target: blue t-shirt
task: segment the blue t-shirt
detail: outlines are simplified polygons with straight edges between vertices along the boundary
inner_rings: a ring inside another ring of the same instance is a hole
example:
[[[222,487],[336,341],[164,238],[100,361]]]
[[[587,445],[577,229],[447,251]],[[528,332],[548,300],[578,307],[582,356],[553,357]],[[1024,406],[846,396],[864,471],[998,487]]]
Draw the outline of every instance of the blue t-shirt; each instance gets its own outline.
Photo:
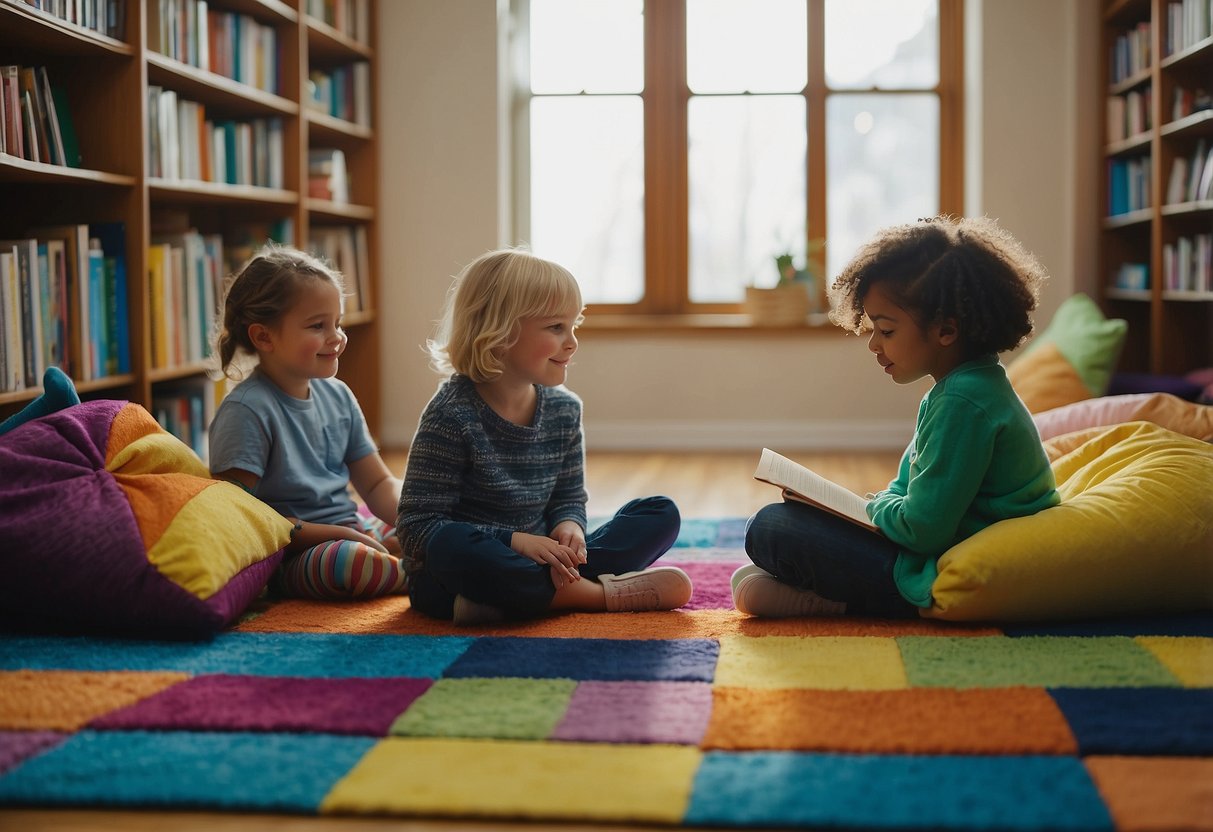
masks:
[[[284,515],[315,523],[350,525],[355,523],[357,507],[349,492],[349,464],[376,451],[359,404],[350,389],[338,379],[311,379],[309,399],[301,400],[288,395],[258,370],[232,390],[219,407],[209,432],[211,472],[222,472],[233,468],[245,470],[261,478],[253,494]]]

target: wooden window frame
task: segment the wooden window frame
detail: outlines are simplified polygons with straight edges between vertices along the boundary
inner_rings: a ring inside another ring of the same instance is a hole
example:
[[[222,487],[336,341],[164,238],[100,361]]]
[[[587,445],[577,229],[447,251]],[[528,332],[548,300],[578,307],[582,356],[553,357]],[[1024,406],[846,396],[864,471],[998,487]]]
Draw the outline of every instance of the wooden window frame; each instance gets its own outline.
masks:
[[[692,95],[686,80],[686,0],[646,0],[644,16],[644,88],[641,94],[644,118],[645,291],[642,299],[632,304],[593,303],[594,319],[624,325],[679,323],[691,327],[746,326],[741,303],[695,303],[689,299],[689,266],[687,112]],[[828,88],[825,75],[824,26],[826,0],[807,0],[808,74],[805,88],[808,156],[806,162],[806,248],[818,273],[825,273],[825,256],[820,247],[808,248],[809,228],[813,238],[828,238],[826,116],[827,100],[831,94],[935,94],[939,101],[939,213],[962,215],[964,195],[964,29],[963,0],[939,0],[939,79],[935,88]],[[515,239],[526,239],[529,225],[529,105],[533,95],[525,65],[529,47],[529,0],[513,0],[513,77],[512,116]],[[816,308],[826,309],[825,286],[817,285]]]

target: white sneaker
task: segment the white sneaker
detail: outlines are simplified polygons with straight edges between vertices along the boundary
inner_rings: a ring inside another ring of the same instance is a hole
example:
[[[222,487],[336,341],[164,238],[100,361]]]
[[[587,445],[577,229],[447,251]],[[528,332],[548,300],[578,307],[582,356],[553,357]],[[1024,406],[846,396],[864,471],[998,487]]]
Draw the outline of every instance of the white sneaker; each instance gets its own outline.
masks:
[[[462,595],[457,595],[454,602],[454,608],[453,623],[457,626],[472,626],[498,623],[505,620],[505,615],[502,609],[489,605],[474,602]]]
[[[693,593],[693,586],[688,574],[676,567],[656,567],[644,570],[626,573],[621,575],[604,574],[597,577],[604,590],[607,610],[612,612],[670,610],[681,607],[689,601]]]
[[[775,618],[842,615],[846,608],[845,603],[828,600],[809,590],[803,590],[784,583],[760,569],[760,574],[752,572],[741,577],[733,586],[733,596],[735,607],[741,612],[754,616]]]
[[[732,575],[730,581],[732,590],[735,594],[737,586],[741,579],[749,575],[754,574],[771,575],[753,562],[738,568]]]

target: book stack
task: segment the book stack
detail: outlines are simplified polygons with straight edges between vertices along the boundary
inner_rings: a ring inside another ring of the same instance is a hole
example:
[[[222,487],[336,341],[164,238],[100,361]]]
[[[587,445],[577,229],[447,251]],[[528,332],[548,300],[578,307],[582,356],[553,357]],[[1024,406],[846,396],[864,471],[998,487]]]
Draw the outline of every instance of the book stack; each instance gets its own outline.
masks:
[[[99,33],[115,39],[122,39],[125,26],[126,0],[24,0],[28,5],[67,22]]]
[[[168,57],[197,68],[215,73],[263,91],[279,94],[280,90],[278,33],[274,27],[262,24],[248,15],[210,8],[206,0],[152,0],[148,5],[148,32],[149,48]]]
[[[1211,28],[1211,3],[1207,0],[1178,0],[1180,1],[1167,3],[1165,35],[1163,46],[1164,56],[1183,51],[1210,37],[1213,32]]]
[[[64,88],[51,85],[45,66],[26,67],[5,64],[0,71],[0,152],[30,161],[63,166],[81,167],[81,160],[77,138]]]
[[[1198,202],[1213,199],[1213,148],[1209,148],[1205,140],[1200,138],[1194,150],[1189,156],[1177,155],[1173,161],[1166,196],[1166,204],[1174,204]]]
[[[204,104],[179,98],[175,90],[149,85],[148,90],[148,172],[150,176],[171,180],[191,180],[282,189],[284,182],[284,126],[281,118],[258,118],[245,121],[214,121],[207,119]]]
[[[349,200],[348,177],[344,152],[339,149],[311,149],[308,155],[308,195],[313,198],[328,200],[340,204],[347,204]]]
[[[367,62],[357,62],[350,65],[326,69],[313,68],[308,77],[307,106],[312,110],[365,127],[371,127],[370,80],[370,68]]]
[[[343,275],[346,293],[345,310],[347,314],[371,309],[369,251],[368,239],[365,226],[313,227],[310,232],[310,240],[313,254],[327,261]]]
[[[1191,237],[1181,236],[1173,243],[1165,244],[1163,248],[1163,265],[1164,287],[1170,291],[1181,292],[1208,293],[1213,291],[1213,280],[1210,275],[1213,270],[1213,234],[1203,233]]]
[[[148,253],[148,280],[152,367],[159,369],[185,366],[202,362],[211,355],[211,335],[217,316],[223,289],[225,256],[222,237],[217,234],[203,235],[194,228],[183,232],[153,234]]]
[[[215,413],[217,400],[216,383],[204,376],[178,380],[158,386],[153,397],[151,412],[162,427],[188,444],[204,463],[209,463],[207,431]]]
[[[1150,156],[1140,156],[1128,159],[1114,158],[1108,160],[1108,175],[1109,179],[1108,200],[1108,214],[1114,216],[1144,209],[1150,207]]]
[[[4,326],[0,343],[0,393],[39,386],[46,367],[56,366],[80,382],[131,372],[128,300],[124,226],[121,222],[36,228],[25,238],[0,241],[0,322]]]
[[[313,18],[320,21],[333,28],[355,41],[365,44],[370,41],[369,7],[368,0],[306,0],[306,13]]]
[[[1131,91],[1123,95],[1113,95],[1108,97],[1107,108],[1107,139],[1109,143],[1120,141],[1143,133],[1151,129],[1151,102],[1152,94],[1149,88]]]
[[[1150,47],[1152,27],[1150,21],[1141,21],[1132,29],[1118,36],[1111,47],[1110,64],[1110,83],[1116,84],[1144,73],[1151,67]]]

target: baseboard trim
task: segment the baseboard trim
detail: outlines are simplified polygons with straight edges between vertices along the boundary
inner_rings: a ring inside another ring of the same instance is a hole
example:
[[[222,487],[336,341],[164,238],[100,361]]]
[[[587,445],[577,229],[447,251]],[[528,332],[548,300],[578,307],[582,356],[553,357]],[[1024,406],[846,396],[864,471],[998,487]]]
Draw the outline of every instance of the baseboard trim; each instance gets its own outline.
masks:
[[[752,450],[763,447],[784,451],[853,450],[902,450],[912,437],[913,424],[907,420],[869,420],[865,421],[702,421],[696,422],[646,421],[586,422],[587,448],[591,450],[729,451],[736,450]]]

